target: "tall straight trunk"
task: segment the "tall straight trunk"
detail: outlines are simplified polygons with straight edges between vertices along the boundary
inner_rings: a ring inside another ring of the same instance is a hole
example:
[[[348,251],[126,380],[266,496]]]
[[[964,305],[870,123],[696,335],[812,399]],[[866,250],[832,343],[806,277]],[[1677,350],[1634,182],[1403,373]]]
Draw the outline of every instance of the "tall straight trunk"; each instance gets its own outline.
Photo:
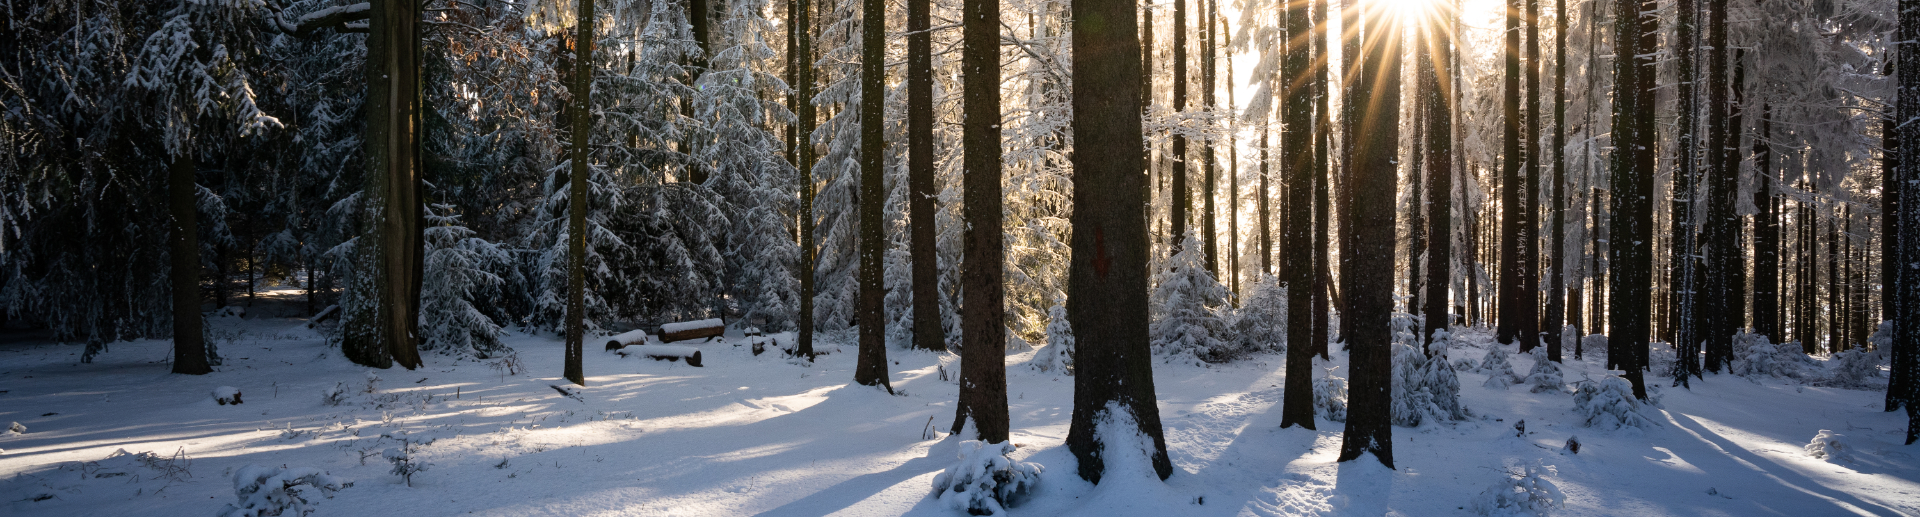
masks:
[[[938,194],[934,176],[933,120],[930,18],[930,0],[908,0],[907,75],[907,114],[909,206],[913,313],[913,347],[925,350],[944,350],[939,302],[934,199]]]
[[[1411,133],[1408,137],[1410,148],[1407,154],[1409,207],[1408,214],[1406,306],[1405,312],[1413,316],[1420,316],[1422,307],[1419,302],[1424,292],[1420,289],[1421,272],[1420,259],[1426,247],[1424,183],[1425,119],[1428,115],[1427,94],[1424,88],[1430,86],[1419,71],[1431,69],[1430,57],[1416,38],[1416,43],[1410,53],[1414,58],[1415,78],[1410,96],[1413,105],[1408,111],[1412,119],[1405,121]],[[1409,30],[1417,39],[1422,32],[1418,25],[1412,25]]]
[[[1343,90],[1339,120],[1340,138],[1338,142],[1340,159],[1338,170],[1328,174],[1329,185],[1338,204],[1337,212],[1339,240],[1337,244],[1342,263],[1354,254],[1353,223],[1355,218],[1352,179],[1355,173],[1352,158],[1356,141],[1360,136],[1357,121],[1360,103],[1354,100],[1360,97],[1355,91],[1360,71],[1356,63],[1361,61],[1363,10],[1360,0],[1342,0],[1342,43],[1340,85]],[[1348,305],[1333,293],[1337,290],[1329,277],[1328,284],[1329,312],[1341,314],[1344,322]],[[1345,343],[1347,326],[1343,325],[1341,334],[1333,335],[1332,339]],[[1342,283],[1350,270],[1342,267],[1340,273]]]
[[[787,23],[784,23],[786,45],[785,54],[785,68],[783,79],[792,88],[798,85],[797,71],[800,59],[799,48],[796,37],[798,24],[794,23],[800,15],[797,0],[786,0]],[[787,127],[785,133],[785,147],[787,160],[798,168],[798,130],[794,127]],[[789,90],[786,98],[789,111],[797,113],[798,96],[793,90]]]
[[[1706,370],[1718,373],[1731,361],[1735,311],[1730,310],[1735,297],[1744,295],[1732,283],[1738,250],[1736,245],[1739,219],[1735,204],[1738,187],[1738,170],[1734,152],[1727,146],[1729,139],[1738,139],[1729,127],[1730,108],[1728,74],[1731,55],[1727,48],[1727,0],[1707,0],[1709,13],[1706,29],[1706,45],[1711,48],[1706,72],[1707,108],[1707,157],[1709,164],[1705,174],[1707,197],[1702,251],[1706,264],[1699,304],[1703,347],[1706,353]]]
[[[1129,413],[1138,432],[1152,439],[1151,466],[1163,480],[1174,471],[1167,453],[1156,401],[1147,326],[1150,236],[1138,208],[1145,204],[1143,180],[1135,158],[1143,145],[1137,76],[1141,73],[1135,4],[1132,0],[1083,0],[1072,2],[1073,137],[1077,147],[1104,151],[1072,154],[1074,172],[1067,310],[1076,338],[1073,412],[1066,444],[1077,460],[1080,477],[1097,484],[1107,467],[1096,425],[1116,411]],[[1122,471],[1140,468],[1121,466]]]
[[[1229,182],[1227,195],[1228,203],[1228,234],[1229,238],[1228,251],[1231,287],[1234,298],[1239,301],[1241,293],[1240,280],[1242,270],[1240,266],[1239,216],[1238,212],[1240,188],[1238,173],[1237,145],[1239,132],[1237,103],[1234,96],[1234,76],[1232,70],[1232,61],[1230,56],[1225,65],[1228,105],[1226,112],[1232,117],[1229,128],[1227,146],[1229,154],[1228,167]],[[1226,27],[1225,19],[1220,19],[1219,27]]]
[[[796,102],[798,172],[800,189],[799,225],[800,243],[800,263],[797,269],[800,277],[800,294],[795,355],[811,361],[815,356],[812,344],[814,327],[815,263],[814,216],[812,206],[815,187],[811,172],[815,162],[815,147],[813,141],[816,119],[815,109],[812,100],[814,93],[814,63],[810,0],[795,0],[797,8],[793,13],[796,51]]]
[[[1755,173],[1754,205],[1758,210],[1754,217],[1754,276],[1753,283],[1752,324],[1756,332],[1773,340],[1780,340],[1783,336],[1779,322],[1779,256],[1780,226],[1777,196],[1773,194],[1775,187],[1770,140],[1772,127],[1771,106],[1763,104],[1761,110],[1760,133],[1754,141],[1752,150]]]
[[[1312,130],[1313,100],[1304,83],[1294,80],[1305,76],[1311,63],[1309,38],[1303,36],[1312,31],[1309,12],[1297,5],[1290,5],[1284,12],[1285,34],[1280,76],[1274,87],[1280,99],[1282,125],[1281,146],[1283,169],[1288,179],[1284,184],[1287,211],[1286,222],[1283,226],[1281,282],[1288,287],[1288,307],[1310,307],[1314,268],[1310,221],[1312,173]],[[1287,316],[1286,386],[1283,395],[1282,428],[1298,425],[1310,430],[1315,429],[1312,389],[1312,348],[1292,345],[1311,343],[1311,316],[1308,311],[1290,311]]]
[[[1140,0],[1140,25],[1137,30],[1142,42],[1140,47],[1141,57],[1139,103],[1140,115],[1143,120],[1150,115],[1150,110],[1153,103],[1153,85],[1155,70],[1153,63],[1154,44],[1153,0]],[[1151,223],[1154,218],[1153,202],[1156,198],[1153,189],[1160,179],[1157,175],[1153,154],[1153,145],[1149,143],[1141,147],[1141,168],[1150,180],[1142,183],[1143,193],[1147,202],[1141,206],[1145,219]],[[1151,135],[1145,135],[1152,141]]]
[[[1654,42],[1658,28],[1654,1],[1616,0],[1615,42],[1616,84],[1612,132],[1616,143],[1612,161],[1609,241],[1619,244],[1609,247],[1610,266],[1618,270],[1610,276],[1609,318],[1613,323],[1609,337],[1610,359],[1616,357],[1631,384],[1635,398],[1646,399],[1643,371],[1646,367],[1644,350],[1648,347],[1652,265],[1652,206],[1655,150],[1654,146],[1653,95],[1655,63]]]
[[[1426,160],[1427,229],[1425,275],[1425,325],[1422,337],[1430,343],[1435,331],[1448,330],[1451,318],[1446,295],[1451,284],[1452,224],[1452,113],[1446,79],[1452,76],[1453,60],[1449,34],[1456,13],[1447,10],[1446,15],[1431,17],[1424,35],[1424,49],[1420,53],[1430,55],[1431,59],[1422,60],[1423,67],[1416,74],[1420,81],[1428,83],[1420,89],[1426,94],[1427,107],[1425,135],[1426,153],[1418,158]]]
[[[1540,165],[1542,153],[1541,136],[1541,49],[1539,33],[1539,0],[1526,0],[1526,31],[1525,112],[1526,116],[1523,139],[1525,143],[1521,174],[1526,187],[1519,193],[1525,197],[1518,207],[1525,215],[1520,227],[1520,262],[1522,266],[1518,297],[1512,314],[1516,316],[1516,335],[1522,339],[1520,350],[1527,353],[1541,343],[1540,322],[1540,285],[1541,248],[1539,236],[1541,175]]]
[[[1497,292],[1499,303],[1496,319],[1496,338],[1501,343],[1513,343],[1522,330],[1521,314],[1517,309],[1521,304],[1525,272],[1530,266],[1524,263],[1523,227],[1527,225],[1523,203],[1528,202],[1523,175],[1527,159],[1523,142],[1521,102],[1522,96],[1522,18],[1524,14],[1522,0],[1507,0],[1505,17],[1504,50],[1504,71],[1502,87],[1502,144],[1500,186],[1499,278]],[[1523,337],[1520,342],[1522,351],[1531,349],[1530,340]]]
[[[570,151],[571,170],[569,186],[568,279],[564,377],[578,385],[586,385],[583,372],[584,338],[584,308],[587,198],[589,194],[590,154],[592,135],[592,116],[590,104],[592,80],[592,49],[594,41],[594,0],[578,0],[577,33],[575,41],[574,69],[569,87],[573,94],[571,98],[572,145]]]
[[[1882,208],[1881,249],[1882,319],[1895,319],[1902,315],[1901,303],[1905,294],[1902,290],[1904,278],[1898,265],[1905,262],[1904,251],[1910,231],[1903,231],[1902,227],[1907,208],[1903,207],[1901,196],[1907,188],[1903,180],[1909,171],[1902,164],[1903,152],[1899,142],[1906,129],[1896,124],[1894,116],[1882,120],[1883,145],[1882,156]],[[1884,411],[1892,411],[1907,406],[1914,393],[1914,374],[1920,367],[1911,341],[1896,341],[1889,347],[1890,365]],[[1895,69],[1890,63],[1885,72],[1893,77]],[[1900,339],[1897,322],[1893,337]],[[1899,99],[1905,99],[1904,84]],[[1914,113],[1914,111],[1900,111],[1896,113]]]
[[[1804,353],[1811,355],[1818,353],[1817,326],[1815,322],[1815,304],[1817,271],[1815,229],[1817,222],[1811,203],[1797,200],[1798,212],[1796,219],[1797,225],[1796,251],[1797,273],[1795,281],[1797,310],[1795,325]],[[1802,185],[1811,195],[1811,183],[1803,180]]]
[[[1328,358],[1330,260],[1328,241],[1329,219],[1329,147],[1333,129],[1330,120],[1329,78],[1333,71],[1330,62],[1328,49],[1331,44],[1329,0],[1312,0],[1312,22],[1315,32],[1310,35],[1313,69],[1309,71],[1308,81],[1314,100],[1314,151],[1311,175],[1314,191],[1313,209],[1314,239],[1314,266],[1311,309],[1312,325],[1311,347],[1323,360]]]
[[[1696,129],[1700,116],[1696,90],[1699,73],[1696,58],[1700,48],[1697,30],[1699,10],[1695,0],[1677,0],[1674,33],[1677,43],[1674,50],[1677,81],[1675,152],[1676,168],[1673,172],[1669,244],[1667,309],[1659,314],[1667,321],[1677,359],[1670,374],[1676,386],[1686,386],[1688,377],[1699,377],[1701,310],[1713,310],[1703,304],[1717,304],[1723,301],[1712,296],[1703,297],[1696,211],[1700,205],[1697,194],[1700,177],[1696,155],[1697,140]],[[1708,119],[1718,118],[1710,112]]]
[[[1174,131],[1171,152],[1169,230],[1170,254],[1178,253],[1187,230],[1190,216],[1191,195],[1188,183],[1187,156],[1187,140],[1183,133]],[[1187,104],[1186,0],[1174,0],[1173,43],[1172,112],[1177,113],[1185,112]]]
[[[1202,222],[1203,244],[1207,269],[1214,277],[1219,278],[1216,214],[1216,162],[1212,136],[1208,136],[1202,144],[1203,193]],[[1215,83],[1216,49],[1214,20],[1217,0],[1201,0],[1204,6],[1201,13],[1205,22],[1201,24],[1203,48],[1201,55],[1202,67],[1202,107],[1210,112],[1215,109]]]
[[[1565,235],[1566,214],[1565,119],[1566,46],[1567,20],[1566,0],[1555,0],[1555,21],[1553,107],[1553,131],[1550,143],[1552,150],[1551,209],[1549,259],[1549,281],[1543,326],[1550,361],[1562,362],[1563,327],[1566,320],[1566,271],[1569,261]]]
[[[195,183],[196,166],[191,151],[183,151],[171,157],[168,182],[170,220],[173,224],[169,251],[171,263],[173,354],[172,373],[199,375],[211,373],[203,327],[200,284],[201,278],[200,248],[197,232],[197,187]]]
[[[1841,342],[1841,329],[1844,325],[1840,315],[1841,298],[1839,277],[1840,220],[1845,217],[1845,205],[1839,205],[1836,215],[1827,217],[1827,236],[1825,247],[1827,264],[1825,270],[1826,290],[1827,300],[1824,306],[1826,311],[1828,348],[1829,353],[1843,351],[1845,343]]]
[[[364,142],[368,170],[363,198],[366,224],[370,227],[359,250],[360,291],[371,305],[365,311],[352,311],[352,319],[345,321],[341,347],[349,359],[364,366],[388,368],[395,363],[412,370],[421,364],[417,345],[422,254],[422,213],[419,201],[418,138],[420,96],[418,47],[421,39],[418,24],[420,8],[416,2],[385,0],[371,8],[367,41],[367,133]]]
[[[963,235],[964,255],[962,266],[962,361],[959,400],[952,429],[959,433],[970,418],[978,435],[970,438],[998,444],[1008,441],[1009,421],[1006,392],[1005,345],[1003,207],[1000,124],[999,1],[967,2],[964,6],[962,67],[967,70],[963,85],[963,215],[966,224]]]
[[[884,278],[884,258],[887,245],[883,231],[885,202],[883,120],[884,98],[885,0],[863,0],[861,43],[862,49],[860,119],[860,194],[858,198],[859,222],[859,294],[857,316],[859,341],[857,362],[854,377],[856,383],[869,386],[878,385],[892,393],[887,373],[884,304],[886,288]]]
[[[1339,461],[1350,461],[1370,452],[1387,468],[1394,468],[1391,435],[1391,334],[1389,323],[1393,309],[1396,211],[1389,209],[1361,209],[1357,207],[1392,207],[1396,197],[1402,37],[1397,22],[1377,17],[1362,27],[1366,54],[1357,60],[1359,77],[1355,88],[1360,140],[1353,145],[1351,191],[1355,207],[1348,212],[1354,216],[1353,255],[1342,255],[1342,281],[1349,311],[1342,315],[1343,331],[1351,350],[1350,373],[1353,384]]]
[[[1270,132],[1269,114],[1263,114],[1260,131],[1260,152],[1259,156],[1260,172],[1256,202],[1258,238],[1261,261],[1261,271],[1265,274],[1276,274],[1273,261],[1273,246],[1270,201]]]

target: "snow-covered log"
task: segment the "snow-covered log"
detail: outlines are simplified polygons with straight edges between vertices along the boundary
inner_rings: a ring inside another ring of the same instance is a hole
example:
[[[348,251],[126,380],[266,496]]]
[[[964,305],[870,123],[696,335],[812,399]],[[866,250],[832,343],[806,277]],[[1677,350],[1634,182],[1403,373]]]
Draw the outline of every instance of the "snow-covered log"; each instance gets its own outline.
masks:
[[[724,332],[724,322],[719,319],[706,319],[697,321],[668,323],[661,326],[661,341],[666,342],[671,342],[702,338],[711,338],[721,336]]]
[[[688,365],[698,367],[703,367],[701,352],[696,348],[688,346],[664,345],[638,345],[630,348],[630,352],[658,360],[674,360],[685,359]]]
[[[606,350],[612,351],[636,344],[642,344],[645,342],[647,335],[643,330],[636,329],[617,335],[611,336],[606,344]]]

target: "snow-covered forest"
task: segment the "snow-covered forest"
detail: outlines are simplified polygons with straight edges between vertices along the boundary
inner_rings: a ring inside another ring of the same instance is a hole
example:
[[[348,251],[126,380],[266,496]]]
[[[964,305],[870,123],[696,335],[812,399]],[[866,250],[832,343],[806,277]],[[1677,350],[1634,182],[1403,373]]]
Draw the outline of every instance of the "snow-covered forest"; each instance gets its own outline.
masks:
[[[1920,255],[1920,194],[1920,107],[1920,0],[13,0],[0,35],[0,420],[0,502],[19,515],[1886,515],[1920,515],[1920,327]]]

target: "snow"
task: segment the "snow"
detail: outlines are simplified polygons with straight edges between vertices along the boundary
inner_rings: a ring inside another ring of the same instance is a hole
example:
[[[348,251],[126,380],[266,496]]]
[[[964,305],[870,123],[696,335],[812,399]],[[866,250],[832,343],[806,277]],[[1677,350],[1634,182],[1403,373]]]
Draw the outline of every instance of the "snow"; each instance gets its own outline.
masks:
[[[618,343],[622,346],[626,346],[644,342],[648,336],[644,330],[636,329],[609,337],[610,342]]]
[[[249,499],[236,491],[271,470],[284,481],[318,473],[314,488],[295,488],[317,515],[919,515],[962,516],[932,494],[933,480],[961,454],[957,440],[922,438],[930,419],[939,432],[952,418],[957,387],[936,377],[940,353],[892,350],[889,376],[900,396],[850,384],[856,353],[830,354],[803,368],[773,354],[753,357],[737,331],[702,348],[709,368],[589,353],[582,401],[569,400],[547,386],[561,383],[563,346],[558,336],[512,332],[502,337],[526,368],[513,376],[468,356],[427,354],[425,368],[381,370],[376,384],[299,320],[261,317],[212,321],[229,363],[206,377],[166,374],[170,343],[160,339],[118,343],[90,364],[77,364],[79,348],[11,332],[0,337],[0,421],[18,421],[34,432],[0,436],[0,514],[211,516]],[[1369,458],[1337,464],[1342,424],[1319,418],[1316,431],[1278,428],[1284,357],[1265,352],[1205,367],[1155,362],[1155,380],[1173,477],[1158,480],[1129,425],[1106,425],[1108,477],[1096,486],[1078,478],[1075,458],[1064,446],[1071,414],[1073,377],[1021,367],[1007,370],[1014,461],[1046,465],[1032,491],[1008,516],[1464,515],[1476,495],[1532,466],[1565,497],[1555,516],[1912,515],[1920,512],[1920,463],[1904,439],[1905,414],[1881,412],[1882,393],[1762,376],[1751,379],[1711,374],[1688,389],[1666,388],[1660,404],[1637,410],[1656,425],[1632,433],[1586,428],[1567,395],[1477,388],[1459,390],[1469,418],[1394,429],[1394,471]],[[1817,459],[1804,447],[1824,429],[1842,434],[1855,462]],[[1608,377],[1600,353],[1561,366],[1567,382],[1578,386]],[[1451,334],[1455,357],[1481,357],[1491,338],[1483,329],[1461,329]],[[380,453],[412,446],[408,460],[431,466],[405,482]],[[220,385],[246,391],[246,405],[220,407],[205,400]],[[1347,378],[1343,351],[1314,371]],[[1461,370],[1460,385],[1482,385],[1486,374]],[[1514,355],[1513,369],[1532,370],[1530,356]],[[1576,434],[1582,446],[1576,455],[1563,447]],[[1516,438],[1512,424],[1525,419],[1528,433]],[[342,387],[337,407],[320,399]],[[1008,357],[1014,365],[1047,347]],[[330,479],[343,488],[324,497]]]
[[[722,320],[718,319],[705,319],[696,321],[668,323],[661,325],[662,333],[674,333],[723,326]]]

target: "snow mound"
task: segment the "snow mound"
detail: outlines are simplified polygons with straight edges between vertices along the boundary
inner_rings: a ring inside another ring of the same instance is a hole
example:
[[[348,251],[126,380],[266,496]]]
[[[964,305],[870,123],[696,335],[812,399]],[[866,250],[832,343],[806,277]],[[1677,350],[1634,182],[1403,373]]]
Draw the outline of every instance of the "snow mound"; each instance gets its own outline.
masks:
[[[1488,347],[1488,351],[1481,361],[1479,371],[1488,375],[1488,380],[1483,383],[1484,387],[1504,390],[1515,383],[1518,376],[1508,360],[1508,355],[1499,344]]]
[[[352,481],[345,478],[331,475],[319,469],[310,467],[274,468],[257,465],[249,465],[238,470],[234,476],[235,493],[238,501],[219,512],[218,517],[238,517],[307,516],[315,510],[310,499],[314,493],[330,498],[332,493],[353,485]]]
[[[238,388],[227,386],[222,386],[213,390],[211,395],[218,405],[238,405],[242,403],[241,392]]]
[[[1610,376],[1598,381],[1584,381],[1578,384],[1574,396],[1574,411],[1580,419],[1580,426],[1606,430],[1629,429],[1647,429],[1656,426],[1655,422],[1643,415],[1640,411],[1645,404],[1633,397],[1630,382],[1617,376]]]
[[[1804,448],[1808,455],[1835,463],[1858,463],[1853,454],[1856,449],[1844,435],[1830,430],[1822,429],[1817,434]]]
[[[11,422],[7,429],[6,433],[18,435],[27,433],[27,429],[24,425],[17,422]]]
[[[1531,385],[1530,392],[1534,393],[1551,392],[1559,392],[1563,390],[1564,377],[1559,363],[1549,360],[1546,348],[1542,347],[1535,349],[1530,353],[1535,363],[1523,383]]]
[[[1490,516],[1519,516],[1523,515],[1546,516],[1554,509],[1560,508],[1565,503],[1565,497],[1552,482],[1545,477],[1558,472],[1551,465],[1525,466],[1521,471],[1510,473],[1473,498],[1466,509],[1475,515]]]
[[[1859,389],[1873,389],[1885,387],[1886,381],[1881,368],[1890,363],[1891,336],[1893,331],[1891,321],[1885,321],[1869,338],[1869,343],[1875,345],[1872,349],[1851,349],[1834,353],[1827,359],[1830,369],[1818,383],[1825,386]]]
[[[695,321],[666,323],[661,326],[662,333],[673,333],[714,327],[724,325],[721,319],[704,319]]]
[[[960,443],[959,461],[934,478],[933,485],[938,499],[950,509],[967,511],[971,515],[1001,515],[1015,497],[1025,494],[1038,483],[1043,467],[1039,464],[1014,460],[1009,457],[1017,448],[1009,442],[990,444],[975,439]]]
[[[1733,359],[1730,370],[1736,375],[1749,378],[1764,376],[1798,379],[1806,379],[1819,369],[1818,363],[1802,352],[1797,345],[1769,343],[1766,336],[1742,331],[1733,337]]]

